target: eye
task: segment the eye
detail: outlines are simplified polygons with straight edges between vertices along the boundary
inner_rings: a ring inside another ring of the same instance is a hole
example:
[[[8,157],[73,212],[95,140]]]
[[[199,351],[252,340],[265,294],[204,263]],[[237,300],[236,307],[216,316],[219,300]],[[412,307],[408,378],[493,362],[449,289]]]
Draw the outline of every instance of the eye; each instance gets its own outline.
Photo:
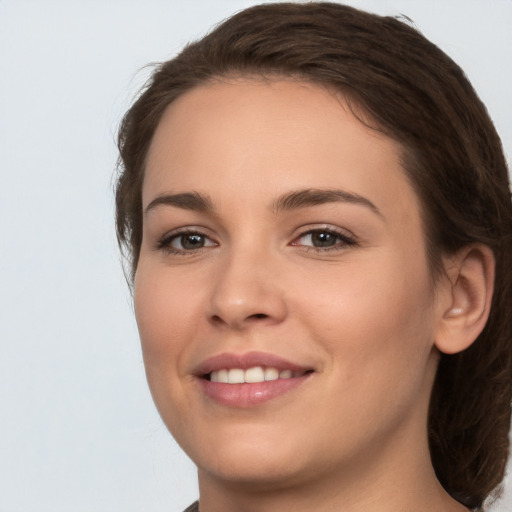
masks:
[[[305,246],[303,247],[319,250],[325,250],[342,248],[348,246],[356,245],[356,241],[353,236],[336,231],[332,229],[313,229],[315,230],[310,230],[304,233],[294,240],[291,245],[298,246]]]
[[[188,253],[199,250],[206,247],[213,247],[218,244],[204,234],[196,231],[184,231],[186,232],[172,233],[165,236],[158,244],[158,249],[163,249],[171,253],[178,254]]]

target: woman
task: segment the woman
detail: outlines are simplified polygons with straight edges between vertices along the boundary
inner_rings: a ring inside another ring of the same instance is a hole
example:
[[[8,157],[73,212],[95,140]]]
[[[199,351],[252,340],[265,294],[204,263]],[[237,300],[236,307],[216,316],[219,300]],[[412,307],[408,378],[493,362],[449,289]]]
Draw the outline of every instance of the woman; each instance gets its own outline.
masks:
[[[156,70],[148,86],[125,116],[119,135],[120,171],[116,193],[118,239],[130,262],[136,313],[149,385],[158,410],[172,434],[198,467],[200,499],[190,510],[213,511],[458,511],[477,510],[502,480],[508,453],[511,393],[511,254],[512,216],[507,169],[499,138],[485,110],[463,73],[446,55],[407,24],[333,3],[279,4],[255,6],[234,16]]]

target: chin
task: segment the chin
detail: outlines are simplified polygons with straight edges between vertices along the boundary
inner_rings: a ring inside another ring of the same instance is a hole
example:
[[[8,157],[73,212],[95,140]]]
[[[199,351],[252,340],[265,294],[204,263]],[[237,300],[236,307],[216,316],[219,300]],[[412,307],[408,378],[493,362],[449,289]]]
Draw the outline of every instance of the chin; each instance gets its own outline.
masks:
[[[230,457],[221,456],[216,461],[203,461],[207,464],[198,465],[200,479],[204,475],[254,492],[261,491],[278,490],[287,487],[298,485],[303,481],[307,480],[304,469],[295,466],[290,455],[285,461],[261,452],[260,456],[251,460],[246,457],[238,457],[234,460]]]
[[[200,443],[192,443],[192,449],[188,449],[186,441],[178,440],[189,456],[198,467],[200,475],[206,474],[223,481],[258,489],[279,488],[300,480],[305,468],[309,468],[311,459],[306,451],[301,451],[298,447],[305,444],[299,440],[291,438],[289,430],[287,436],[277,429],[272,432],[265,432],[260,428],[240,425],[222,433],[211,431],[211,437],[206,434]]]

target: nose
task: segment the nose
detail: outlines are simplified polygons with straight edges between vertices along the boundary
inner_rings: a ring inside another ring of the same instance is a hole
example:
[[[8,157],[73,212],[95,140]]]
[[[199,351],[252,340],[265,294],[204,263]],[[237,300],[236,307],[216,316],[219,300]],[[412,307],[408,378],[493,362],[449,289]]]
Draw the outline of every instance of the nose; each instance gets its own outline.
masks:
[[[217,275],[214,280],[209,302],[206,313],[210,322],[220,326],[226,326],[236,330],[243,330],[255,325],[267,325],[278,324],[286,318],[288,312],[284,292],[280,287],[279,273],[269,257],[262,255],[263,254],[232,254],[217,267]]]

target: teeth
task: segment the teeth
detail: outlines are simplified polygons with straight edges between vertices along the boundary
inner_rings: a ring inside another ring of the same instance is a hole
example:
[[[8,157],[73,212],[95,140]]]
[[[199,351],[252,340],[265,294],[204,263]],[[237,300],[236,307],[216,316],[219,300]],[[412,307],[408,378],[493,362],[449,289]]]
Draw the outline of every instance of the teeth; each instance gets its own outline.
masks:
[[[277,369],[273,368],[266,368],[264,374],[265,381],[269,381],[276,380],[279,378],[279,373]]]
[[[227,383],[231,384],[250,383],[257,383],[267,381],[271,381],[279,379],[285,379],[302,376],[303,372],[293,372],[290,370],[285,370],[279,371],[278,369],[270,367],[264,368],[257,366],[245,370],[237,368],[225,369],[211,372],[210,377],[211,382]]]
[[[249,369],[245,371],[245,382],[250,383],[255,383],[262,382],[265,380],[264,376],[264,372],[262,368],[260,367],[255,367]]]
[[[228,372],[228,378],[227,382],[231,384],[245,383],[245,374],[244,370],[240,369],[230,369]]]

